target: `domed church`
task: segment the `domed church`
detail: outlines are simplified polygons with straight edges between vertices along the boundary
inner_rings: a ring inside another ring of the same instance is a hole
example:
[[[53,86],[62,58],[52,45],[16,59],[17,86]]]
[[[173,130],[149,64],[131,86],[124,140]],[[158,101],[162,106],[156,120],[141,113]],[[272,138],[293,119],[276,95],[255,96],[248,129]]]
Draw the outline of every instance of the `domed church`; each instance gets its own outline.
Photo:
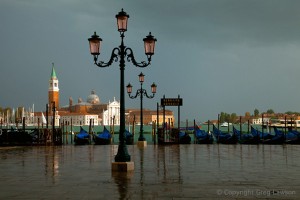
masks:
[[[63,123],[77,126],[88,125],[92,122],[94,126],[101,125],[120,125],[120,102],[115,100],[115,97],[112,102],[106,103],[101,103],[100,98],[93,89],[87,97],[85,102],[80,96],[75,104],[72,97],[69,97],[69,104],[64,106],[60,106],[59,97],[60,96],[59,89],[59,83],[53,64],[52,68],[51,75],[49,82],[48,95],[48,121],[50,125],[52,123],[53,111],[55,105],[55,126],[58,126]],[[146,109],[144,109],[143,121],[146,125],[157,120],[157,112]],[[129,109],[125,110],[127,117],[125,118],[129,121],[137,120],[135,121],[140,121],[139,117],[141,112],[137,109]],[[45,124],[46,119],[45,118],[47,112],[35,112],[33,121],[40,123]],[[167,118],[174,119],[173,111],[168,111]],[[161,118],[163,117],[162,114],[159,114],[159,121],[162,122]]]
[[[84,102],[80,96],[75,104],[72,97],[69,98],[69,104],[65,106],[60,106],[59,99],[59,87],[58,80],[53,64],[51,75],[49,82],[48,97],[49,112],[51,113],[53,110],[53,105],[55,105],[55,116],[56,120],[55,124],[58,125],[60,120],[68,123],[72,122],[75,125],[89,125],[91,118],[94,125],[98,125],[103,124],[104,111],[111,110],[110,105],[112,103],[101,103],[99,96],[96,93],[93,89]],[[113,107],[119,112],[120,103],[114,99],[114,103]],[[109,113],[109,116],[106,113],[105,116],[107,118],[113,118],[110,115],[119,116],[119,113]],[[119,120],[116,120],[114,124],[118,125],[116,122],[119,122]]]
[[[96,95],[94,90],[93,89],[91,93],[87,98],[87,102],[91,104],[100,104],[100,100],[98,96],[99,95]]]
[[[98,115],[104,111],[102,110],[106,110],[108,104],[101,104],[99,96],[96,94],[94,90],[92,90],[90,95],[87,96],[86,101],[85,103],[82,99],[83,98],[78,98],[78,99],[77,103],[74,103],[72,97],[69,98],[69,105],[60,108],[60,111],[68,111],[71,113],[93,114],[98,114]]]

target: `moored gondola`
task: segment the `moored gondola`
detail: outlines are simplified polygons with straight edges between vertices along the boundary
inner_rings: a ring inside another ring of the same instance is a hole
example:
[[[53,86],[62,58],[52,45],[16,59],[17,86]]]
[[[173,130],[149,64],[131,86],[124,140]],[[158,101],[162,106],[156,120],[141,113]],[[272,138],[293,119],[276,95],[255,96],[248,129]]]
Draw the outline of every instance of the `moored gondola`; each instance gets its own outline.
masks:
[[[196,124],[194,132],[195,139],[195,143],[198,144],[212,144],[213,142],[213,138],[212,134],[211,134],[208,132],[204,130],[201,130]]]
[[[35,129],[30,131],[22,129],[19,129],[11,127],[10,129],[1,129],[0,134],[0,145],[3,146],[15,146],[32,145],[35,140],[36,133]]]
[[[300,144],[300,133],[297,131],[293,130],[289,130],[287,134],[285,136],[285,143],[288,144]]]
[[[190,144],[191,143],[191,139],[190,135],[186,132],[180,131],[179,134],[179,143],[182,144]]]
[[[239,130],[237,130],[233,125],[233,130],[234,134],[238,137],[238,143],[243,144],[258,144],[259,142],[259,141],[258,137],[254,137],[252,134],[248,133],[243,133]]]
[[[269,133],[259,131],[255,128],[252,126],[251,127],[251,133],[259,142],[260,143],[261,143],[266,140],[268,140],[272,138],[272,135]]]
[[[262,142],[265,144],[283,144],[285,140],[285,137],[283,132],[275,132],[275,134],[271,139],[265,140]]]
[[[112,136],[108,129],[104,126],[103,131],[95,134],[93,134],[93,140],[96,145],[106,145],[111,144]]]
[[[80,128],[80,132],[76,134],[75,133],[74,141],[76,145],[82,145],[89,144],[90,142],[90,136],[87,131],[82,128],[81,126]]]
[[[289,129],[287,133],[282,132],[284,131],[278,130],[278,128],[276,127],[272,127],[274,128],[274,132],[279,135],[283,135],[284,137],[284,143],[289,144],[300,144],[300,133],[298,131]]]
[[[224,133],[216,127],[215,126],[214,124],[213,126],[213,134],[215,138],[217,143],[226,144],[237,144],[238,142],[238,138],[236,134],[234,132],[232,135],[228,133]]]
[[[273,135],[267,132],[263,132],[256,129],[252,127],[251,128],[251,133],[254,137],[258,137],[259,138],[259,142],[263,144],[283,144],[285,139],[284,140],[284,135],[283,133],[278,131],[274,133],[276,134],[274,135]]]

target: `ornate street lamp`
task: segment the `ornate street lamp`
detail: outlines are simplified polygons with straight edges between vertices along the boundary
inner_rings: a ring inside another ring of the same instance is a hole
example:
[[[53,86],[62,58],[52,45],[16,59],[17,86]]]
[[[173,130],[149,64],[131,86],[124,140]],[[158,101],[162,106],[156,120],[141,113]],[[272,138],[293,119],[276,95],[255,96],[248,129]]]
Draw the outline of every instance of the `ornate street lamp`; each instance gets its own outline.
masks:
[[[111,59],[106,63],[100,60],[97,64],[98,56],[100,55],[101,45],[102,39],[95,33],[88,39],[90,47],[90,52],[94,58],[94,64],[100,67],[108,67],[114,62],[119,61],[120,71],[120,121],[119,142],[118,151],[115,157],[115,162],[129,162],[130,158],[125,141],[125,105],[124,88],[125,90],[124,81],[125,59],[126,56],[128,62],[132,62],[135,66],[140,67],[147,67],[151,61],[151,57],[154,53],[154,49],[156,40],[151,34],[151,33],[143,39],[144,43],[145,53],[147,57],[148,62],[143,61],[139,63],[135,60],[132,49],[125,46],[123,41],[125,36],[124,34],[127,30],[127,23],[129,16],[123,9],[116,16],[117,20],[118,30],[120,33],[121,41],[121,45],[118,47],[116,47],[112,50]]]
[[[145,96],[150,99],[152,99],[154,96],[156,92],[157,85],[154,82],[151,86],[151,89],[152,95],[149,96],[147,93],[147,92],[144,88],[143,90],[144,75],[145,74],[141,73],[139,75],[139,80],[141,84],[141,85],[140,89],[137,90],[135,95],[133,96],[131,96],[132,90],[132,85],[129,83],[127,86],[127,92],[130,98],[133,99],[138,98],[136,97],[140,96],[140,135],[138,139],[138,141],[145,141],[145,139],[143,135],[143,96]]]

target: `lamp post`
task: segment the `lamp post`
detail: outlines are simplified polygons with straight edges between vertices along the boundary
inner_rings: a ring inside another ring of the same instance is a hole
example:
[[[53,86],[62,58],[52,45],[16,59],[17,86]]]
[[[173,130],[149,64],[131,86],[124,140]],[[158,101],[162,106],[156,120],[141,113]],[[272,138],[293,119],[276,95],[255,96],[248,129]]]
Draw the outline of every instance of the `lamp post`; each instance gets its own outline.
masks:
[[[125,33],[127,30],[127,23],[129,16],[123,9],[116,15],[117,20],[118,30],[120,32],[121,42],[120,46],[113,49],[110,60],[106,63],[102,61],[97,63],[98,57],[100,53],[102,39],[95,33],[88,39],[90,48],[90,52],[94,58],[94,64],[100,67],[108,67],[114,62],[119,61],[120,71],[120,121],[119,142],[118,151],[115,157],[115,162],[129,162],[130,158],[125,141],[125,105],[124,88],[125,90],[124,81],[125,59],[127,57],[127,61],[138,67],[147,67],[151,62],[151,58],[154,54],[154,50],[156,39],[150,34],[143,39],[144,43],[145,53],[147,57],[148,61],[147,62],[143,61],[139,63],[135,60],[132,49],[124,45],[124,41]]]
[[[152,95],[149,96],[147,93],[147,92],[144,88],[143,90],[144,75],[145,74],[141,73],[139,75],[139,81],[141,84],[141,85],[140,89],[137,90],[135,95],[133,96],[131,96],[132,90],[132,86],[130,83],[126,86],[127,88],[127,92],[130,98],[133,99],[138,98],[136,97],[140,96],[140,134],[138,140],[139,141],[145,141],[145,139],[143,135],[143,96],[145,96],[150,99],[152,99],[154,96],[156,92],[157,85],[154,82],[151,86],[151,89]]]

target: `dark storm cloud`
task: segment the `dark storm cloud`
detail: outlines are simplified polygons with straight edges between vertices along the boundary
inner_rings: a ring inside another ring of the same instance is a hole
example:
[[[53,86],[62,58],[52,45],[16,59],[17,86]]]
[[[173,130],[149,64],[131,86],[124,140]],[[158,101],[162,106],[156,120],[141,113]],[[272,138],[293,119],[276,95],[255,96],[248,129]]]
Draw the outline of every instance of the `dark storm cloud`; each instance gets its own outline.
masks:
[[[276,111],[298,110],[299,94],[293,92],[297,89],[299,75],[300,31],[300,1],[294,0],[163,0],[141,1],[136,0],[120,1],[92,0],[55,0],[51,1],[41,0],[1,0],[0,5],[0,57],[1,73],[0,78],[2,89],[0,105],[15,107],[20,105],[29,106],[34,102],[37,108],[43,109],[47,101],[47,86],[52,64],[54,61],[60,84],[62,105],[67,104],[70,95],[75,100],[79,97],[85,98],[93,88],[98,93],[102,101],[105,102],[119,96],[119,73],[117,64],[108,69],[100,69],[94,66],[88,51],[87,39],[95,30],[103,38],[103,47],[100,60],[108,60],[112,48],[119,45],[119,36],[117,32],[115,15],[123,8],[130,15],[128,31],[126,35],[126,44],[133,48],[137,59],[144,59],[142,39],[150,31],[158,39],[156,53],[153,57],[151,67],[143,69],[150,84],[154,81],[158,84],[158,93],[155,100],[145,102],[146,107],[153,108],[162,95],[175,96],[179,94],[184,98],[183,118],[211,118],[221,111],[243,114],[256,108],[263,110],[271,108]],[[129,64],[126,70],[126,80],[134,84],[141,69],[134,68]],[[126,100],[127,106],[132,107],[136,105],[136,101]],[[282,95],[277,96],[280,89]],[[286,100],[289,95],[294,97]]]

